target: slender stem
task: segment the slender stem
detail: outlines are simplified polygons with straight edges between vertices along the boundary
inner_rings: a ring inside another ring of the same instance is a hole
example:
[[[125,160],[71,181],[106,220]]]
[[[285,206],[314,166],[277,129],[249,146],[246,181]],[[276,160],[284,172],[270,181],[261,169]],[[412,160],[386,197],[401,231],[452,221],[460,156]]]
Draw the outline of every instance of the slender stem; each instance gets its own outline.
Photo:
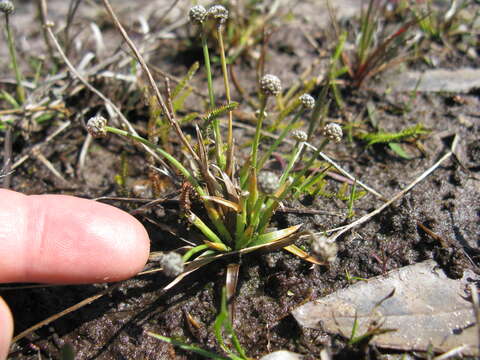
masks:
[[[224,26],[218,25],[217,28],[218,39],[220,50],[221,62],[226,98],[228,104],[231,104],[231,99],[227,67],[225,55],[225,50],[222,30]],[[234,161],[233,154],[233,115],[232,111],[228,111],[228,116],[229,114],[228,121],[227,146],[226,172],[228,176],[232,176],[233,172],[233,165]]]
[[[286,137],[290,132],[290,131],[297,122],[300,117],[305,111],[303,110],[298,112],[295,116],[284,129],[280,134],[273,144],[272,144],[268,150],[262,157],[258,165],[259,169],[261,169],[274,151],[277,149],[280,144]]]
[[[286,169],[282,175],[279,181],[279,186],[283,185],[288,178],[289,175],[294,165],[303,149],[305,142],[301,141],[302,142],[297,142],[295,145],[293,154],[288,164]]]
[[[193,175],[176,159],[170,154],[158,146],[143,138],[123,130],[108,126],[106,126],[106,131],[119,135],[132,138],[149,147],[167,159],[167,161],[171,163],[173,167],[180,171],[191,184],[201,198],[208,195]],[[222,237],[227,241],[232,241],[232,237],[224,225],[220,216],[213,206],[206,200],[204,204],[210,219]]]
[[[203,26],[202,25],[201,37],[203,53],[205,65],[207,76],[208,89],[210,105],[210,110],[214,109],[215,107],[215,103],[213,87],[213,83],[211,69],[210,59],[208,47],[205,30]]]
[[[207,76],[208,91],[209,95],[210,107],[209,111],[215,109],[215,104],[212,75],[210,59],[205,29],[202,24],[201,38],[205,65]],[[220,126],[218,118],[214,118],[213,122],[213,126],[215,145],[215,150],[217,162],[221,169],[225,169],[225,158],[223,154],[223,142],[221,136]]]
[[[5,18],[7,37],[8,46],[13,68],[15,74],[17,85],[16,91],[17,93],[17,99],[21,105],[25,102],[25,90],[22,84],[22,76],[20,70],[18,66],[16,52],[14,44],[14,40],[9,20],[9,15],[5,13]]]
[[[143,57],[140,52],[126,32],[112,8],[109,0],[102,0],[105,8],[124,39],[134,54],[146,76],[149,84],[153,91],[162,109],[164,115],[172,126],[182,143],[188,150],[194,159],[197,161],[199,160],[198,156],[192,147],[173,115],[169,110],[151,73]]]
[[[205,196],[207,195],[199,183],[183,165],[171,155],[157,145],[147,140],[142,137],[124,130],[118,129],[114,127],[106,126],[106,131],[122,136],[129,137],[149,147],[157,152],[164,157],[186,178],[195,189],[199,196]]]
[[[262,96],[260,108],[260,112],[258,118],[256,128],[254,140],[252,144],[252,161],[251,166],[256,169],[257,167],[257,163],[258,151],[259,143],[261,132],[262,124],[265,117],[265,111],[267,102],[267,98],[266,96]]]

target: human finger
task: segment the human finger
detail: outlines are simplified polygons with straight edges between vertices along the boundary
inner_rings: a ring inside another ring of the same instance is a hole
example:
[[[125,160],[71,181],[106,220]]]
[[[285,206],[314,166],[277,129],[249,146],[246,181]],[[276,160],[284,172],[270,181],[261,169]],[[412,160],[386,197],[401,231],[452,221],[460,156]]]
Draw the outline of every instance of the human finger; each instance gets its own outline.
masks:
[[[81,283],[114,281],[130,277],[142,269],[148,258],[149,248],[149,240],[145,229],[135,218],[117,208],[90,200],[64,195],[36,195],[28,196],[8,190],[0,190],[0,282],[38,282],[61,283]]]

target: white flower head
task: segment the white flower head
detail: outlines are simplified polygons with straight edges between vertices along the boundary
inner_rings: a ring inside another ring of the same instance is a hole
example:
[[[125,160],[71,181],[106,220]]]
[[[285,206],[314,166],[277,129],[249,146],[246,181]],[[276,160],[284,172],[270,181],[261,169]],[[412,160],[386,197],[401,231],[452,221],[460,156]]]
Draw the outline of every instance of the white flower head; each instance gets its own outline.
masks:
[[[196,5],[192,7],[191,7],[189,11],[189,20],[194,23],[202,24],[205,20],[207,15],[207,10],[201,5]]]
[[[0,12],[2,12],[8,15],[14,12],[15,8],[15,7],[12,1],[8,0],[0,0]]]
[[[340,142],[343,136],[343,132],[341,127],[337,124],[333,123],[326,124],[323,130],[323,134],[329,139],[335,142]]]
[[[165,253],[160,256],[158,260],[164,274],[169,277],[175,277],[181,274],[184,270],[184,263],[183,259],[181,255],[175,252],[168,252],[170,253]]]
[[[107,120],[102,116],[95,116],[91,118],[90,118],[87,123],[86,128],[90,135],[95,138],[101,138],[106,136],[107,134],[106,128],[105,128],[107,124]]]
[[[208,9],[208,16],[212,17],[219,22],[220,25],[224,24],[228,19],[229,15],[228,11],[224,6],[220,5],[214,5]]]
[[[310,94],[306,93],[299,97],[299,99],[305,109],[313,109],[315,105],[315,100]]]
[[[261,78],[260,83],[260,89],[263,94],[267,96],[275,96],[279,95],[282,89],[280,80],[277,76],[270,74],[266,74]]]
[[[303,142],[307,141],[308,137],[306,133],[302,130],[294,130],[291,135],[291,137],[295,140],[299,142]]]

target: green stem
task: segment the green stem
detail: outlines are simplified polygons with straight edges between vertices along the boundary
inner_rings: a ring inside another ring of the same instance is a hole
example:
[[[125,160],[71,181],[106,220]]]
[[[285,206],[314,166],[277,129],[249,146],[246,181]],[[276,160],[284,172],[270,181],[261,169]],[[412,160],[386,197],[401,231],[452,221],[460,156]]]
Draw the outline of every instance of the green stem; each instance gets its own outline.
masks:
[[[157,152],[168,160],[188,181],[195,189],[199,196],[206,196],[207,194],[200,185],[196,178],[194,178],[188,170],[177,160],[171,155],[167,152],[158,146],[147,140],[137,135],[135,135],[124,130],[123,130],[108,126],[105,126],[107,131],[118,135],[128,137],[133,139],[149,147]]]
[[[286,169],[283,173],[279,181],[279,186],[282,186],[288,178],[289,175],[294,165],[303,149],[305,143],[303,142],[299,142],[297,141],[295,145],[293,154],[288,164]]]
[[[297,122],[300,117],[305,111],[303,110],[298,112],[295,116],[279,135],[278,137],[261,159],[258,165],[259,169],[260,169],[264,166],[265,162],[269,159],[272,154],[286,137]]]
[[[215,103],[213,85],[212,74],[208,47],[205,29],[202,25],[202,36],[201,34],[203,52],[207,77],[208,91],[209,95],[210,107],[209,111],[215,109]],[[223,142],[221,136],[219,120],[215,117],[213,120],[213,126],[215,145],[217,163],[223,170],[225,167],[225,158],[223,154]]]
[[[141,137],[130,133],[126,131],[112,127],[106,126],[107,131],[118,135],[131,138],[151,148],[167,159],[187,180],[194,188],[197,193],[201,198],[208,195],[201,186],[195,177],[177,160],[171,155],[160,147]],[[222,221],[218,213],[208,202],[205,202],[205,206],[210,219],[223,238],[227,241],[232,241],[232,238]]]
[[[227,66],[225,55],[225,50],[222,31],[223,26],[219,25],[217,28],[218,39],[220,51],[222,71],[223,75],[225,91],[226,98],[227,104],[231,104],[231,99]],[[226,169],[227,175],[232,176],[233,170],[233,115],[232,111],[228,111],[228,116],[229,114],[228,121],[227,146],[227,152]]]
[[[8,46],[13,68],[15,74],[17,85],[16,92],[17,90],[17,97],[20,104],[23,104],[25,101],[25,90],[22,84],[22,76],[19,69],[17,61],[16,53],[13,36],[10,25],[9,19],[9,15],[5,14],[6,29]]]
[[[256,128],[254,140],[252,144],[252,159],[251,166],[256,169],[257,169],[257,163],[258,151],[260,136],[261,134],[262,124],[265,117],[265,111],[267,102],[267,98],[266,96],[262,96],[260,108],[260,112],[258,118]]]

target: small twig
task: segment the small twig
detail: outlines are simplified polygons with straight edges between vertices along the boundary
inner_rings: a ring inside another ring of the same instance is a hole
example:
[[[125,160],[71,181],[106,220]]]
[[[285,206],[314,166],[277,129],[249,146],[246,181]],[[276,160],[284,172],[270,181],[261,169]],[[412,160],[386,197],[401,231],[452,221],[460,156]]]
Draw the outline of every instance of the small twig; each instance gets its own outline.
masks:
[[[12,127],[8,125],[6,132],[4,142],[4,160],[3,167],[1,172],[4,174],[3,187],[9,189],[11,185],[12,171],[11,173],[12,155]]]
[[[35,158],[41,162],[52,174],[60,180],[65,183],[69,183],[68,182],[55,168],[51,162],[41,153],[39,148],[38,147],[34,149],[33,148],[32,154]]]
[[[298,214],[319,215],[326,215],[342,217],[345,215],[340,213],[335,213],[322,210],[308,209],[292,208],[284,207],[280,207],[277,211],[277,213],[291,213]]]
[[[380,213],[394,202],[398,200],[411,190],[415,186],[429,175],[443,162],[450,157],[454,153],[456,145],[458,141],[456,136],[452,144],[451,151],[442,156],[440,160],[436,162],[433,166],[428,169],[417,178],[404,189],[399,192],[388,201],[378,208],[353,222],[345,226],[339,228],[327,230],[326,232],[330,233],[334,232],[334,234],[330,236],[329,241],[334,242],[339,236],[353,228],[367,221],[376,215]]]
[[[43,36],[47,49],[48,54],[53,64],[58,64],[57,58],[56,58],[54,54],[53,47],[46,31],[47,14],[48,12],[47,8],[47,4],[45,1],[39,0],[37,2],[38,7],[38,11],[40,15],[40,19],[42,26],[42,32]]]
[[[470,290],[472,299],[472,303],[475,316],[476,322],[475,326],[477,327],[477,341],[478,351],[480,354],[480,306],[478,294],[478,290],[475,284],[471,284],[470,286]]]
[[[111,286],[95,295],[87,298],[72,306],[46,319],[23,331],[17,335],[12,339],[12,343],[14,343],[42,327],[47,325],[60,318],[85,306],[93,302],[117,288],[123,283],[121,282]]]
[[[159,103],[166,118],[172,126],[183,145],[187,148],[194,159],[198,161],[198,156],[192,147],[190,143],[183,133],[179,125],[171,115],[154,79],[143,57],[126,32],[113,10],[109,1],[107,0],[103,0],[103,4],[113,21],[115,25],[134,54],[140,64],[142,69],[145,73],[148,81]]]
[[[133,127],[123,114],[118,107],[101,92],[94,87],[77,71],[73,65],[66,56],[61,47],[56,37],[51,28],[54,24],[48,21],[46,29],[56,48],[60,55],[72,74],[77,77],[80,82],[89,90],[94,93],[103,100],[106,104],[110,105],[113,110],[119,117],[122,122],[132,134],[137,135],[137,133]],[[142,145],[147,152],[160,162],[165,169],[170,169],[169,167],[157,153],[146,146]],[[47,1],[45,0],[41,0],[42,2]]]
[[[12,165],[12,170],[16,168],[29,159],[29,158],[34,152],[39,151],[40,148],[47,144],[53,139],[66,129],[72,123],[69,121],[65,121],[67,122],[62,123],[57,130],[56,130],[51,134],[41,143],[37,144],[33,146],[28,150],[27,154],[24,155]]]

